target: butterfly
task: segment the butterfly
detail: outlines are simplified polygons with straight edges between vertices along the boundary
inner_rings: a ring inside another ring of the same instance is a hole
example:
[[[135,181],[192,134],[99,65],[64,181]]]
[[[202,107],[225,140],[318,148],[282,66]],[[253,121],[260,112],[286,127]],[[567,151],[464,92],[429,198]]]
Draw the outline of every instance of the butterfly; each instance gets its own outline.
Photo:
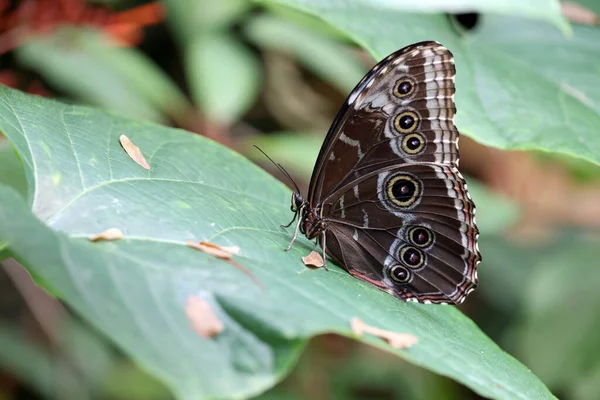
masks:
[[[475,206],[467,190],[467,184],[458,170],[459,156],[458,141],[459,133],[453,122],[456,110],[453,98],[455,91],[455,67],[452,53],[438,42],[428,41],[414,44],[398,50],[377,64],[356,86],[335,118],[319,153],[309,187],[308,197],[304,199],[297,188],[293,194],[291,208],[295,216],[286,228],[298,219],[289,251],[299,231],[309,239],[315,239],[329,256],[351,274],[403,300],[425,303],[461,303],[477,285],[477,266],[481,259],[477,242],[479,233],[475,221]]]

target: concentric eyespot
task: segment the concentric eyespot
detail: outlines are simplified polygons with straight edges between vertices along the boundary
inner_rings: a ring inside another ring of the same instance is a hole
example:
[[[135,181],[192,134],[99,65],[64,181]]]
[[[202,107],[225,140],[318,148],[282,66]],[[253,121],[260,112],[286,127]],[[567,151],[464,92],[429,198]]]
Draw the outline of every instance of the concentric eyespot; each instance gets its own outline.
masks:
[[[415,91],[416,86],[414,80],[409,77],[402,77],[397,80],[396,84],[393,92],[396,97],[402,99],[406,98],[412,95]]]
[[[411,278],[411,274],[408,269],[401,265],[393,265],[389,270],[389,275],[392,280],[398,283],[404,283],[408,282]]]
[[[411,228],[408,232],[408,240],[414,245],[418,247],[423,248],[430,246],[434,240],[434,236],[433,232],[426,228],[418,226]]]
[[[412,133],[405,136],[402,141],[402,149],[407,153],[412,155],[420,153],[425,147],[425,138],[421,134],[417,133]]]
[[[425,258],[421,250],[417,249],[416,247],[410,246],[406,246],[401,249],[400,254],[400,258],[405,265],[410,268],[417,269],[424,265]]]
[[[422,191],[422,185],[419,180],[408,174],[398,174],[389,179],[386,184],[386,191],[387,197],[394,205],[401,207],[408,207],[414,204],[420,196]]]
[[[411,133],[416,130],[419,124],[420,118],[417,113],[413,111],[405,110],[397,115],[394,119],[394,127],[398,132],[403,133]]]

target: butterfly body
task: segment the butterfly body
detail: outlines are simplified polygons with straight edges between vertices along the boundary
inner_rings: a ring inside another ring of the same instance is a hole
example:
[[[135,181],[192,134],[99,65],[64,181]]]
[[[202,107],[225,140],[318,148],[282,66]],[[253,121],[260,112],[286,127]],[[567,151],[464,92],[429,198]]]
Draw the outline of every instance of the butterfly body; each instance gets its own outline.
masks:
[[[467,186],[458,169],[458,132],[453,122],[455,108],[453,99],[455,69],[452,54],[438,42],[421,42],[397,51],[376,65],[353,90],[329,130],[317,160],[306,200],[298,193],[293,194],[291,208],[298,220],[291,246],[299,231],[310,239],[317,239],[324,251],[351,274],[403,300],[430,303],[460,303],[477,284],[476,267],[481,258],[477,246],[478,231],[474,219],[475,207],[467,191]]]

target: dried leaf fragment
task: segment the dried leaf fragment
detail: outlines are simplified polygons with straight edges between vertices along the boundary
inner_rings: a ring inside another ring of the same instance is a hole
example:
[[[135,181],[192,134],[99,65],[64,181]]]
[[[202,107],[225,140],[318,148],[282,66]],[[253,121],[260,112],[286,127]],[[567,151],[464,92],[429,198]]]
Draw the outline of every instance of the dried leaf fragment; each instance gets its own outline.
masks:
[[[582,24],[591,25],[598,25],[598,16],[591,10],[575,2],[567,1],[562,3],[561,4],[561,11],[563,15],[569,20],[573,22]]]
[[[238,246],[220,246],[209,242],[203,241],[198,243],[187,240],[186,245],[197,250],[201,251],[220,259],[224,260],[233,265],[245,274],[250,277],[259,288],[264,291],[263,286],[253,274],[239,263],[232,259],[232,255],[239,253],[240,250]]]
[[[202,241],[198,245],[205,247],[205,252],[210,253],[210,251],[219,252],[223,252],[223,257],[216,254],[212,254],[220,258],[223,258],[231,259],[231,256],[239,254],[240,250],[240,246],[221,246],[210,243],[211,242]]]
[[[98,234],[90,236],[89,240],[93,242],[102,241],[107,241],[118,240],[123,239],[124,235],[120,229],[116,228],[110,228]]]
[[[121,135],[119,139],[121,144],[123,148],[129,156],[132,159],[146,170],[150,170],[150,166],[143,155],[140,149],[125,135]]]
[[[191,323],[193,329],[203,338],[211,338],[221,333],[224,329],[224,325],[221,320],[217,316],[209,302],[199,296],[191,296],[186,299],[185,311],[187,316]]]
[[[319,268],[324,266],[325,265],[322,255],[315,251],[312,251],[308,256],[302,257],[302,260],[305,265],[306,266],[315,268]]]
[[[231,260],[233,254],[227,250],[223,247],[204,241],[197,243],[191,241],[187,241],[186,245],[221,259],[227,260]]]
[[[385,340],[394,348],[408,349],[418,342],[418,338],[413,335],[406,333],[398,333],[377,328],[366,324],[356,317],[351,320],[351,328],[353,333],[358,336],[361,336],[366,333],[379,337]]]

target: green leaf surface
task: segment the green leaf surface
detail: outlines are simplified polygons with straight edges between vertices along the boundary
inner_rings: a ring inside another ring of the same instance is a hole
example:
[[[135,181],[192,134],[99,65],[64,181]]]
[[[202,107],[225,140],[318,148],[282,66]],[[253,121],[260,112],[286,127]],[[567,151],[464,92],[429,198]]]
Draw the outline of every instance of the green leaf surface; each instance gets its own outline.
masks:
[[[348,49],[339,43],[322,34],[313,32],[292,22],[266,15],[262,15],[249,20],[245,27],[245,32],[248,37],[261,48],[265,48],[289,53],[296,57],[304,66],[323,79],[333,84],[344,92],[350,92],[366,72],[366,68],[360,64],[357,58],[352,56]]]
[[[594,334],[600,327],[597,316],[600,312],[597,289],[598,275],[597,260],[600,255],[598,248],[598,235],[571,229],[558,229],[546,228],[542,235],[511,236],[506,238],[483,236],[479,243],[481,251],[485,256],[485,267],[480,269],[479,277],[482,284],[477,293],[478,299],[487,298],[486,307],[480,307],[474,318],[482,320],[482,330],[495,332],[502,347],[524,362],[554,391],[561,393],[561,398],[579,400],[600,398],[600,363],[596,356],[600,347],[600,338]]]
[[[88,399],[87,394],[81,384],[76,378],[74,371],[65,361],[53,356],[49,350],[40,344],[27,340],[18,327],[4,322],[0,327],[0,370],[9,371],[16,377],[40,394],[49,399],[58,398],[71,398]],[[7,193],[6,186],[0,185],[0,200],[5,201],[3,195]],[[14,197],[15,191],[9,194]]]
[[[596,333],[600,328],[600,321],[597,317],[600,312],[600,294],[597,289],[600,278],[600,269],[597,268],[600,251],[598,247],[598,235],[591,235],[585,239],[571,232],[563,240],[566,244],[561,251],[550,251],[533,266],[532,273],[527,281],[528,289],[525,293],[523,314],[515,338],[520,354],[545,381],[557,388],[566,388],[596,369],[600,369],[600,363],[596,355],[600,349],[600,341]],[[557,364],[554,360],[559,353],[561,362]],[[596,392],[600,394],[600,387],[596,386]],[[570,275],[573,279],[564,279]]]
[[[195,103],[199,105],[205,114],[211,121],[221,123],[232,123],[245,113],[255,100],[260,88],[261,78],[260,68],[253,54],[241,43],[225,32],[198,35],[185,48],[186,72]]]
[[[501,233],[505,231],[518,221],[520,216],[519,206],[512,201],[492,191],[477,180],[467,178],[469,193],[477,206],[476,213],[476,217],[477,225],[482,236]]]
[[[486,266],[480,270],[480,282],[494,282],[490,285],[482,285],[477,295],[486,297],[489,304],[502,312],[493,312],[497,320],[487,322],[488,327],[496,326],[495,332],[501,332],[500,342],[502,346],[522,360],[554,390],[562,394],[562,398],[581,400],[598,398],[600,394],[600,363],[596,355],[600,346],[600,338],[594,334],[600,327],[600,322],[596,317],[600,312],[600,302],[596,287],[600,278],[597,266],[598,252],[598,234],[568,230],[554,231],[548,228],[542,237],[535,236],[511,238],[485,237],[479,242],[482,253],[486,256]],[[482,309],[482,313],[489,313],[490,309]]]
[[[112,339],[155,376],[167,383],[180,399],[239,398],[263,391],[285,375],[309,337],[329,331],[351,337],[350,320],[355,317],[380,328],[416,335],[420,342],[408,350],[391,349],[385,342],[369,335],[361,340],[391,352],[415,364],[459,381],[486,397],[505,399],[536,399],[553,398],[547,389],[529,370],[499,348],[456,308],[403,302],[356,279],[334,265],[328,270],[308,270],[300,261],[314,246],[302,237],[289,253],[283,251],[292,234],[278,225],[289,219],[289,191],[279,182],[237,154],[199,136],[145,122],[137,122],[89,108],[68,106],[0,87],[0,128],[22,156],[27,174],[36,182],[32,200],[34,217],[23,200],[5,186],[0,188],[0,243],[7,243],[9,252],[39,280]],[[200,298],[209,303],[226,328],[211,340],[196,335],[184,311],[189,298]],[[205,240],[221,245],[238,245],[242,250],[234,259],[248,269],[264,286],[264,291],[233,265],[185,246],[185,240]],[[143,152],[152,168],[148,172],[133,162],[120,147],[118,137],[124,131]],[[123,230],[124,240],[91,244],[86,237],[113,227]]]
[[[116,111],[124,115],[158,121],[165,119],[163,114],[172,115],[185,106],[187,102],[184,96],[171,80],[137,49],[116,47],[98,32],[72,27],[63,27],[52,34],[34,39],[17,49],[16,54],[21,63],[35,70],[43,76],[52,84],[63,91],[84,101]]]
[[[0,319],[0,369],[14,374],[31,388],[49,399],[91,399],[93,394],[100,394],[103,390],[104,381],[118,359],[115,349],[89,327],[72,318],[69,314],[60,312],[56,315],[52,328],[50,344],[28,336],[21,327]],[[0,186],[5,190],[6,186]],[[146,381],[152,383],[151,379]]]
[[[261,148],[262,150],[294,175],[303,178],[307,183],[310,179],[319,151],[324,139],[324,133],[298,132],[278,132],[276,133],[264,134],[249,139],[244,145],[244,153],[256,162],[263,162],[267,160],[260,152],[253,147],[255,145]]]
[[[423,0],[419,1],[409,0],[261,0],[267,2],[287,4],[312,13],[314,9],[327,13],[341,11],[360,12],[364,10],[375,10],[385,13],[393,14],[410,12],[439,13],[463,13],[470,12],[498,14],[544,20],[553,24],[565,32],[570,32],[570,28],[568,23],[561,13],[559,0],[490,0],[486,1],[476,0]],[[370,14],[364,17],[369,18]]]
[[[19,157],[10,144],[10,143],[0,138],[0,184],[8,185],[14,189],[25,198],[27,197],[27,183],[21,162]]]
[[[347,41],[347,35],[335,27],[319,18],[314,16],[290,7],[286,5],[273,2],[263,2],[262,4],[268,13],[284,20],[293,22],[295,24],[303,27],[315,33],[320,34],[329,38]]]
[[[575,400],[585,400],[600,397],[600,365],[596,364],[591,370],[588,369],[584,375],[580,377],[578,377],[576,385],[569,393],[570,397]]]
[[[80,399],[101,398],[109,393],[114,399],[164,399],[169,397],[169,391],[158,382],[133,365],[130,361],[117,355],[115,349],[89,327],[75,320],[66,313],[60,316],[55,322],[52,346],[45,345],[23,334],[22,328],[0,320],[0,369],[15,375],[30,388],[38,392],[48,399]],[[7,191],[5,186],[1,190]]]
[[[249,10],[251,3],[247,0],[165,0],[164,3],[167,9],[167,19],[171,29],[175,32],[180,43],[184,45],[201,33],[218,31],[226,29]]]
[[[485,263],[478,273],[482,288],[477,293],[498,309],[512,315],[519,309],[524,301],[524,295],[528,290],[528,286],[534,265],[548,253],[558,249],[553,255],[565,250],[555,242],[545,245],[525,242],[520,245],[511,240],[496,235],[492,236],[481,235],[479,242],[480,251],[485,255]],[[490,282],[486,286],[483,282]]]
[[[438,40],[454,53],[457,70],[456,84],[457,126],[464,133],[485,144],[505,149],[533,149],[563,153],[600,164],[600,137],[596,133],[600,126],[600,88],[597,77],[600,64],[600,29],[584,26],[573,26],[573,37],[565,37],[560,31],[548,24],[525,19],[483,15],[476,29],[467,33],[459,32],[445,15],[410,14],[388,9],[333,1],[307,2],[300,0],[286,0],[287,4],[304,10],[322,18],[343,30],[377,59],[411,43],[426,40]]]

